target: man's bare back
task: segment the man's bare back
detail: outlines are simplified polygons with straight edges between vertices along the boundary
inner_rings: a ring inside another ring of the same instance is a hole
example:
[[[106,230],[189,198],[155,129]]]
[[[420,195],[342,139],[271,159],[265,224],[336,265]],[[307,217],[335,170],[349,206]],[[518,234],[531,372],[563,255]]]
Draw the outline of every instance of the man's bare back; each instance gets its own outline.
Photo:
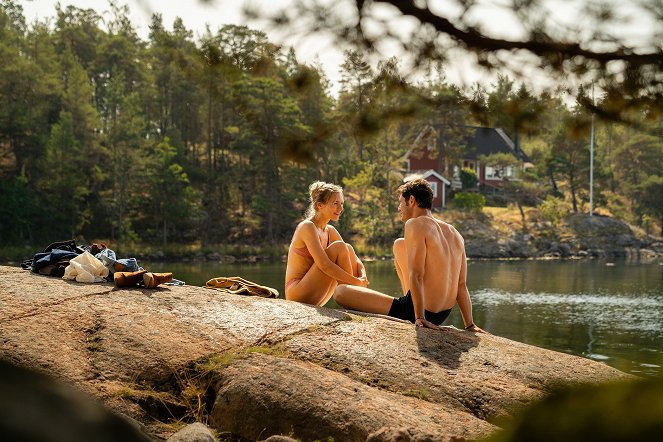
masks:
[[[419,247],[423,247],[425,255],[423,270],[423,290],[425,294],[424,305],[426,310],[434,312],[450,309],[456,304],[461,272],[464,268],[466,260],[463,239],[454,227],[431,216],[420,216],[407,221],[405,227],[405,246],[408,251],[408,259],[412,253],[417,253]]]

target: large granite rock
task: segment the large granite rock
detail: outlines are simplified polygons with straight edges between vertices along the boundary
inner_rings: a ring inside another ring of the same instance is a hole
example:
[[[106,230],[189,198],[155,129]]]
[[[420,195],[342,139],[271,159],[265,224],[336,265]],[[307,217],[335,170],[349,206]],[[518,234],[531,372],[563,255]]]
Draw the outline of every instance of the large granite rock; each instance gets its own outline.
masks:
[[[567,223],[574,234],[573,244],[580,250],[585,250],[589,253],[595,256],[608,257],[634,257],[638,255],[641,244],[628,225],[617,219],[604,216],[590,216],[582,214],[578,214],[572,216],[567,219]]]
[[[336,440],[443,440],[476,439],[489,434],[526,405],[543,397],[561,385],[595,383],[631,377],[604,364],[527,345],[490,335],[479,335],[449,328],[439,332],[417,329],[410,324],[304,305],[278,299],[248,298],[197,287],[177,287],[118,289],[109,284],[88,285],[32,274],[14,267],[0,267],[0,359],[56,376],[102,400],[110,408],[144,423],[152,437],[166,439],[178,430],[168,421],[205,422],[218,432],[256,440],[279,434],[305,440],[326,439],[330,435]]]
[[[629,225],[615,218],[597,215],[591,217],[585,214],[576,214],[566,217],[559,226],[555,227],[550,222],[533,222],[526,233],[512,225],[494,223],[487,217],[478,215],[462,219],[455,225],[465,240],[466,255],[470,258],[554,258],[583,257],[654,259],[663,256],[663,243],[652,237],[638,238]]]

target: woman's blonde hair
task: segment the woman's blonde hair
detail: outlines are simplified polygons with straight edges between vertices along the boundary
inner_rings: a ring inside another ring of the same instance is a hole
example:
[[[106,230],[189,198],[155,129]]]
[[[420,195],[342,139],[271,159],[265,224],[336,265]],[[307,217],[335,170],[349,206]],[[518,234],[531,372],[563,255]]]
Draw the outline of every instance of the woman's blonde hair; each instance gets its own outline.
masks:
[[[326,204],[334,193],[342,194],[343,190],[340,186],[322,181],[316,181],[309,186],[310,204],[305,215],[307,219],[313,218],[317,210],[317,203]]]

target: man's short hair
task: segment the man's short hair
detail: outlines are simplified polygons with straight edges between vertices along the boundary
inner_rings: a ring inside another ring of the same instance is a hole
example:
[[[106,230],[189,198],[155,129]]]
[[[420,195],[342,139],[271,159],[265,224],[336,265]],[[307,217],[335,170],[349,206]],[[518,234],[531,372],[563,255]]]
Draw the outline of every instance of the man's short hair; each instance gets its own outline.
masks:
[[[407,200],[410,196],[414,196],[416,202],[419,207],[423,209],[432,209],[433,192],[429,182],[422,178],[418,178],[408,181],[400,186],[397,191]]]

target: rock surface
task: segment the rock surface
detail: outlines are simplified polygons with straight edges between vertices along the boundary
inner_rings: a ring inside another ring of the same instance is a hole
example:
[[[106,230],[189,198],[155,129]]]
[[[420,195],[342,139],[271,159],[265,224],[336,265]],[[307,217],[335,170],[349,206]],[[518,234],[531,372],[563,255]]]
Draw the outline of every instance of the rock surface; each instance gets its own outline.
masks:
[[[521,407],[544,396],[562,384],[586,384],[630,377],[598,362],[529,346],[492,335],[480,335],[449,328],[439,332],[417,329],[410,324],[304,305],[278,299],[248,298],[197,287],[177,287],[117,289],[109,284],[88,285],[37,275],[12,267],[0,267],[0,358],[56,376],[101,399],[109,407],[144,423],[151,436],[164,439],[176,432],[172,425],[153,423],[160,421],[205,422],[220,433],[256,440],[280,434],[308,441],[332,436],[337,440],[441,440],[476,439],[492,433],[502,420],[516,414]]]
[[[576,214],[568,217],[555,226],[547,222],[535,222],[530,224],[526,233],[522,231],[520,224],[508,226],[482,216],[471,217],[450,221],[464,237],[467,256],[471,258],[561,258],[574,257],[655,259],[663,257],[663,249],[660,241],[648,236],[639,239],[629,225],[615,218],[597,215],[592,217],[582,214]],[[446,219],[443,213],[440,219]]]
[[[168,438],[167,442],[215,442],[216,440],[209,428],[202,423],[196,422],[185,427],[178,431],[170,437]]]

